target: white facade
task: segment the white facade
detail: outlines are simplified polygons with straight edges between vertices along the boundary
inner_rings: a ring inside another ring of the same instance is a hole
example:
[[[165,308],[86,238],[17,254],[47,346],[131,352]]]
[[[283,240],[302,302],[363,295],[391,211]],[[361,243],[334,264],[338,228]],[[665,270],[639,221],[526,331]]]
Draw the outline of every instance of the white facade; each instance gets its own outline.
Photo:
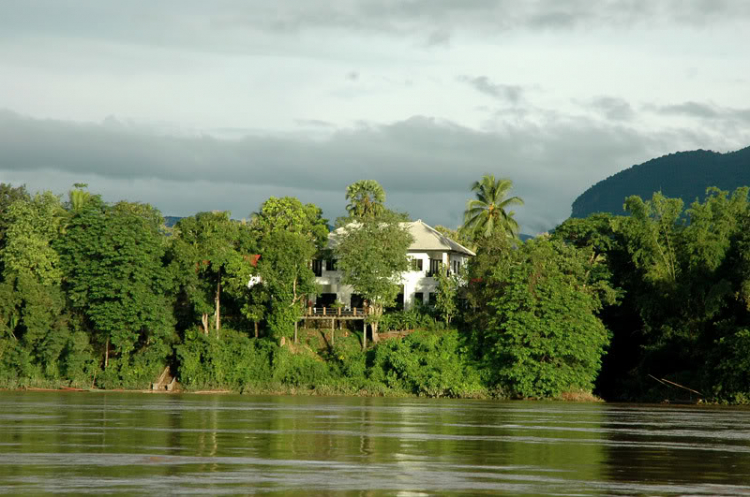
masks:
[[[475,255],[472,251],[441,234],[420,220],[415,222],[403,223],[415,239],[408,250],[408,256],[412,261],[411,270],[401,273],[401,282],[403,289],[404,309],[411,308],[419,298],[426,303],[433,299],[438,281],[432,276],[432,272],[437,270],[439,262],[452,271],[457,271],[467,263],[469,258]],[[351,299],[354,291],[351,286],[341,284],[342,273],[335,268],[331,269],[332,261],[317,261],[319,275],[316,279],[321,288],[320,301],[327,306],[335,299],[347,306],[362,307]]]

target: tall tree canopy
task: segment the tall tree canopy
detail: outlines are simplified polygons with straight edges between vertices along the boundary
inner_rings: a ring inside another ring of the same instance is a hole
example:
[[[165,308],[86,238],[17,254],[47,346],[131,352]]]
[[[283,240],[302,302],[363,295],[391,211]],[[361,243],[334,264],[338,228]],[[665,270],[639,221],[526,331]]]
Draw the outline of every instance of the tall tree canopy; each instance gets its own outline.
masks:
[[[367,217],[372,218],[380,216],[385,209],[384,205],[386,198],[385,192],[381,185],[375,180],[367,179],[369,180],[360,180],[346,187],[345,197],[348,202],[346,209],[350,216],[354,218],[363,218]]]
[[[270,296],[270,311],[267,318],[273,335],[277,337],[289,337],[294,333],[295,344],[297,341],[297,324],[303,313],[308,296],[318,292],[314,274],[310,266],[310,262],[316,252],[316,248],[312,241],[303,235],[297,233],[278,231],[263,237],[260,241],[261,257],[258,263],[258,272]]]
[[[523,200],[517,196],[507,197],[512,187],[512,182],[508,179],[496,179],[494,175],[484,175],[481,180],[477,181],[472,185],[471,190],[476,193],[476,198],[470,199],[467,203],[464,215],[464,227],[474,233],[475,237],[488,237],[498,231],[512,237],[517,235],[519,228],[518,224],[514,218],[514,212],[507,210],[514,205],[523,205]]]
[[[5,209],[4,215],[7,225],[4,247],[0,251],[0,258],[3,268],[0,286],[0,337],[8,335],[22,344],[19,351],[28,354],[31,362],[44,363],[48,372],[56,368],[56,363],[67,337],[66,323],[60,317],[64,310],[64,297],[60,287],[62,275],[59,256],[51,244],[57,239],[65,212],[58,198],[49,191],[30,198],[19,197]]]
[[[613,303],[614,292],[605,281],[592,280],[594,259],[590,258],[590,250],[580,250],[562,243],[542,239],[527,242],[511,253],[508,267],[498,267],[493,276],[499,288],[489,303],[489,317],[487,329],[477,331],[482,335],[486,350],[485,361],[494,371],[500,384],[520,397],[542,397],[555,396],[566,391],[591,390],[601,365],[601,360],[609,340],[609,334],[598,316],[603,301]]]
[[[327,219],[322,217],[322,210],[314,204],[303,204],[299,199],[292,197],[285,197],[281,198],[271,197],[261,205],[258,212],[253,214],[250,225],[259,240],[274,233],[285,232],[301,235],[313,243],[318,249],[322,249],[327,243],[328,230]]]
[[[122,202],[112,205],[105,204],[99,196],[91,196],[71,218],[63,235],[56,244],[64,271],[64,285],[72,307],[84,316],[91,326],[94,339],[104,350],[105,370],[110,362],[110,343],[118,359],[111,376],[128,376],[134,374],[131,356],[143,349],[145,353],[158,354],[164,359],[168,351],[165,345],[172,333],[173,325],[167,294],[171,283],[164,261],[165,240],[160,230],[163,220],[159,212],[145,204]],[[142,372],[147,379],[154,372]]]
[[[323,218],[321,209],[313,204],[302,204],[298,199],[290,197],[279,198],[271,197],[261,205],[260,211],[253,216],[251,226],[258,238],[261,257],[258,263],[258,272],[262,279],[262,288],[253,288],[253,296],[257,301],[268,305],[267,320],[272,335],[279,337],[287,337],[293,335],[297,342],[297,324],[303,312],[308,296],[316,294],[315,276],[310,267],[310,262],[316,254],[324,248],[328,240],[328,231],[327,220]],[[256,319],[263,314],[259,305],[244,307],[247,316]]]
[[[229,212],[205,212],[182,219],[176,225],[171,250],[173,272],[183,291],[183,295],[192,306],[195,314],[200,320],[204,333],[209,335],[209,329],[213,328],[218,334],[221,328],[222,293],[227,284],[237,293],[243,291],[253,271],[250,256],[255,249],[253,241],[246,232],[247,226],[231,220]]]
[[[390,221],[377,218],[364,218],[358,223],[350,223],[335,240],[334,252],[338,260],[338,267],[343,273],[342,283],[353,286],[355,291],[367,300],[371,311],[371,323],[374,341],[378,341],[378,321],[385,307],[392,306],[396,297],[402,288],[400,278],[401,273],[409,269],[407,251],[413,239],[408,230],[396,221]]]

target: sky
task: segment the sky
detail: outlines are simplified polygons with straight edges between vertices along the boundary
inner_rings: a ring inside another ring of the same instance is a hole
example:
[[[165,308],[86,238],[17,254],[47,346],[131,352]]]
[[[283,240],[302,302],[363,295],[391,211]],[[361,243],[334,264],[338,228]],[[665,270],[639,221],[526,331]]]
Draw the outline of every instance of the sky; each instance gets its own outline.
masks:
[[[376,179],[386,188],[388,206],[434,225],[459,226],[472,183],[486,173],[513,180],[513,192],[526,202],[514,211],[524,233],[534,234],[551,229],[569,216],[572,201],[591,185],[627,167],[668,153],[697,149],[731,151],[750,146],[750,2],[743,0],[287,0],[129,0],[0,0],[0,181],[63,194],[80,181],[109,201],[123,200],[149,202],[166,215],[186,216],[205,210],[229,210],[236,219],[250,216],[268,197],[289,195],[319,205],[330,220],[345,213],[345,186],[360,179]]]

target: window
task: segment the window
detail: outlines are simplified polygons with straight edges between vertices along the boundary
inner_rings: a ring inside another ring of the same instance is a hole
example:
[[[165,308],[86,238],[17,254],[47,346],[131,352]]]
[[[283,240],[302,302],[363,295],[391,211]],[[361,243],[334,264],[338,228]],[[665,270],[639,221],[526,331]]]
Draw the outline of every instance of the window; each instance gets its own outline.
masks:
[[[326,266],[328,271],[335,271],[336,269],[336,260],[332,258],[326,261]]]
[[[429,271],[428,276],[433,276],[437,275],[440,268],[440,265],[442,261],[438,259],[430,259],[430,267]]]
[[[315,276],[319,277],[322,276],[323,261],[318,259],[314,259],[312,262],[312,271],[314,272]]]
[[[461,266],[461,261],[456,259],[451,261],[452,271],[454,274],[458,274],[460,270]]]
[[[411,259],[411,270],[414,271],[419,271],[419,272],[423,271],[423,261],[422,259],[418,259],[414,258],[416,259]]]
[[[414,302],[417,303],[422,304],[424,301],[424,294],[421,292],[416,292],[414,295]]]

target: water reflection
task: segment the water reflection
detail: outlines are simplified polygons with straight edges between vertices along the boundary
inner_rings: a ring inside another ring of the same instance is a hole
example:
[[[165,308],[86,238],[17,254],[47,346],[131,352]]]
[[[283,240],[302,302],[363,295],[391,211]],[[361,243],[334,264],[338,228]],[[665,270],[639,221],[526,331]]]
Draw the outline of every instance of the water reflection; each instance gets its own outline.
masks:
[[[639,494],[662,495],[750,494],[750,418],[747,411],[733,409],[644,407],[615,405],[360,398],[270,397],[0,392],[0,493],[206,492],[214,494],[263,492],[374,495],[407,492],[495,493],[585,495]]]

